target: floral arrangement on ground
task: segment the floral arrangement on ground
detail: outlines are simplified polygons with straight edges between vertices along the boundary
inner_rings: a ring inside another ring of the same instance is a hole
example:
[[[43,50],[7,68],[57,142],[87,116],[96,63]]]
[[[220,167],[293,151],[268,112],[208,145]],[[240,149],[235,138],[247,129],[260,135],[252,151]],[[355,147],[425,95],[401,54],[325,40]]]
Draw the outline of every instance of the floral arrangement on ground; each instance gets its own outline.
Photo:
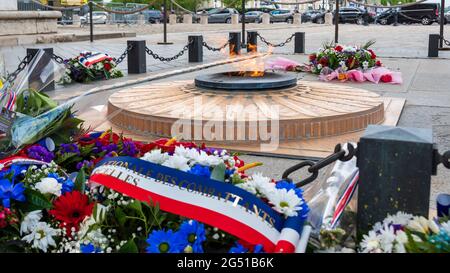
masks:
[[[123,73],[117,68],[117,65],[114,59],[106,54],[93,52],[82,52],[77,56],[64,61],[66,68],[64,73],[60,81],[61,84],[69,84],[75,81],[75,82],[84,83],[102,79],[106,79],[123,77]]]

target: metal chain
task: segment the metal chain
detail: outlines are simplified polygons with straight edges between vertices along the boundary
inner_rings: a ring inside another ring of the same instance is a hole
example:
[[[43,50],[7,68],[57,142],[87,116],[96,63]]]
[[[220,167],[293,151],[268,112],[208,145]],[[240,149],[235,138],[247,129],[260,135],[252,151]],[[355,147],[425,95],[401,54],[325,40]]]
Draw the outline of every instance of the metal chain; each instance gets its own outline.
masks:
[[[229,39],[226,43],[219,47],[217,47],[219,48],[213,47],[209,45],[204,41],[203,42],[203,46],[207,48],[209,50],[215,52],[223,50],[224,48],[230,44],[230,40]]]
[[[443,36],[442,39],[445,44],[445,45],[450,46],[450,41],[445,39]]]
[[[398,14],[410,20],[412,20],[417,22],[421,22],[422,20],[411,17],[402,13],[403,12],[398,12]]]
[[[304,161],[287,169],[282,175],[282,179],[287,180],[292,180],[288,178],[290,174],[304,167],[308,166],[308,172],[312,174],[305,179],[301,181],[296,183],[296,187],[301,187],[306,185],[314,181],[318,176],[319,170],[337,161],[337,160],[344,161],[350,161],[353,157],[357,155],[357,149],[351,143],[347,143],[347,147],[348,151],[342,148],[341,144],[336,145],[335,148],[334,153],[327,157],[323,159],[316,162],[310,161]]]
[[[450,150],[445,152],[442,154],[440,154],[437,150],[433,150],[435,151],[435,156],[433,162],[434,160],[434,167],[437,167],[441,162],[446,168],[450,169]]]
[[[295,34],[293,34],[285,40],[285,41],[278,44],[274,44],[268,41],[258,33],[257,34],[257,35],[261,40],[263,42],[267,45],[273,47],[282,47],[286,45],[288,43],[292,41],[292,40],[295,36]]]
[[[149,3],[144,7],[137,9],[129,11],[118,11],[112,10],[95,2],[92,2],[92,4],[105,11],[110,13],[121,14],[125,15],[130,14],[138,13],[147,9],[153,4],[154,4],[155,1],[152,1]]]
[[[163,62],[168,62],[173,61],[177,59],[183,55],[188,50],[190,45],[193,41],[192,39],[191,41],[184,46],[183,49],[173,56],[171,57],[164,57],[160,56],[147,47],[146,48],[146,53],[151,56],[155,59],[159,60]]]
[[[122,54],[116,59],[117,58],[113,58],[114,61],[117,65],[121,63],[125,58],[131,50],[133,47],[133,45],[131,44],[129,44]]]
[[[21,61],[18,66],[16,70],[7,76],[6,81],[11,86],[16,79],[19,73],[23,71],[28,64],[30,63],[34,56],[30,53],[31,54],[27,54]]]

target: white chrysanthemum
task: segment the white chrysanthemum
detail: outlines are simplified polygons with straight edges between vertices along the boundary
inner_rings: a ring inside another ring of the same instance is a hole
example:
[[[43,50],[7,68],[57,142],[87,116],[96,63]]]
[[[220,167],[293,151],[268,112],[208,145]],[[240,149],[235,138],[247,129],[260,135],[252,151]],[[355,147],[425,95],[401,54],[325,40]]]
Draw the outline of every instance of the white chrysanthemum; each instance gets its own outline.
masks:
[[[405,245],[408,241],[408,238],[405,232],[401,230],[400,230],[396,232],[396,237],[395,252],[398,253],[406,253]]]
[[[147,161],[157,164],[162,164],[167,160],[168,160],[170,156],[169,155],[168,153],[162,153],[161,149],[155,149],[151,151],[146,153],[145,153],[143,157],[141,157],[141,159]]]
[[[428,233],[429,229],[430,229],[428,219],[424,218],[426,217],[421,216],[417,217],[416,215],[408,224],[407,227],[412,230],[417,232],[424,233]]]
[[[176,155],[174,154],[173,156],[169,157],[169,159],[165,161],[162,165],[165,166],[175,169],[181,170],[182,171],[186,171],[190,170],[190,168],[188,164],[188,159],[182,156]]]
[[[275,191],[271,192],[268,197],[270,203],[274,205],[274,209],[280,213],[284,214],[286,216],[298,216],[297,210],[301,210],[301,206],[303,202],[292,189],[288,191],[285,189],[275,189]]]
[[[21,223],[20,232],[21,236],[24,233],[28,233],[35,229],[36,226],[39,221],[41,220],[42,216],[42,211],[40,210],[36,210],[30,212],[26,215]]]
[[[396,214],[392,215],[388,215],[383,221],[384,224],[389,224],[405,226],[409,223],[409,221],[413,219],[413,215],[399,211]]]
[[[275,184],[271,183],[271,179],[262,175],[262,173],[255,173],[248,178],[246,182],[238,184],[236,185],[239,187],[259,197],[262,197],[267,198],[270,194],[276,190],[275,188]]]
[[[54,239],[53,240],[53,236],[57,236],[59,234],[58,230],[51,228],[51,226],[45,222],[38,222],[34,229],[31,232],[31,233],[23,237],[22,240],[26,241],[28,243],[32,244],[32,247],[35,248],[41,249],[42,251],[47,252],[48,247],[51,246],[56,247],[56,243]]]
[[[374,231],[372,230],[373,231],[369,231],[369,233],[365,235],[363,235],[363,239],[360,243],[361,252],[366,253],[380,253],[382,252],[381,247],[379,235]]]
[[[380,231],[379,237],[380,241],[381,249],[382,249],[384,253],[392,253],[393,251],[394,244],[396,243],[396,233],[395,235],[394,229],[392,225],[385,225]]]
[[[58,182],[55,178],[47,177],[40,179],[42,180],[34,185],[35,189],[44,194],[48,194],[47,193],[59,196],[61,195],[62,185],[62,184]]]
[[[216,166],[223,162],[223,159],[218,156],[214,155],[208,155],[206,152],[202,151],[201,152],[197,154],[196,158],[192,158],[194,162],[199,164],[203,166]]]

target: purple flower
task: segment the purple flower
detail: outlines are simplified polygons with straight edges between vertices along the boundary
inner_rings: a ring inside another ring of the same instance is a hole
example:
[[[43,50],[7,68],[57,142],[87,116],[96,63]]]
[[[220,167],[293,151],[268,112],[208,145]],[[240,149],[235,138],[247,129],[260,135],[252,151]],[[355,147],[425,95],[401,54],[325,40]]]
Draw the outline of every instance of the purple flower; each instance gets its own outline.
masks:
[[[101,146],[101,148],[100,148],[102,152],[111,153],[109,152],[117,151],[118,148],[116,144],[107,144],[109,145]]]
[[[78,145],[74,143],[69,143],[71,144],[61,144],[60,146],[60,150],[62,154],[69,153],[74,153],[78,155],[80,155],[80,151]]]
[[[83,160],[82,162],[77,163],[76,168],[79,170],[83,167],[89,168],[93,167],[93,163],[92,162],[87,160]]]
[[[135,156],[137,153],[138,152],[134,143],[135,142],[129,141],[124,141],[123,144],[122,153],[127,155],[130,156]]]
[[[34,145],[27,149],[27,154],[30,158],[43,161],[48,163],[52,161],[54,158],[54,154],[46,149],[45,147],[38,145]]]

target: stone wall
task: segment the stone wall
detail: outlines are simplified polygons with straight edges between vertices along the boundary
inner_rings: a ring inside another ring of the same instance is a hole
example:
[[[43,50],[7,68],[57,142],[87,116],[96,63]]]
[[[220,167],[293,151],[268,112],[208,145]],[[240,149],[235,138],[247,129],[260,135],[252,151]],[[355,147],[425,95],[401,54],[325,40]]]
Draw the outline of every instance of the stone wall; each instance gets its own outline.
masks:
[[[0,0],[0,11],[3,10],[17,10],[18,8],[17,0]]]
[[[62,16],[60,11],[0,11],[0,25],[2,26],[0,29],[0,35],[11,35],[32,34],[53,33],[57,33],[57,19]]]

